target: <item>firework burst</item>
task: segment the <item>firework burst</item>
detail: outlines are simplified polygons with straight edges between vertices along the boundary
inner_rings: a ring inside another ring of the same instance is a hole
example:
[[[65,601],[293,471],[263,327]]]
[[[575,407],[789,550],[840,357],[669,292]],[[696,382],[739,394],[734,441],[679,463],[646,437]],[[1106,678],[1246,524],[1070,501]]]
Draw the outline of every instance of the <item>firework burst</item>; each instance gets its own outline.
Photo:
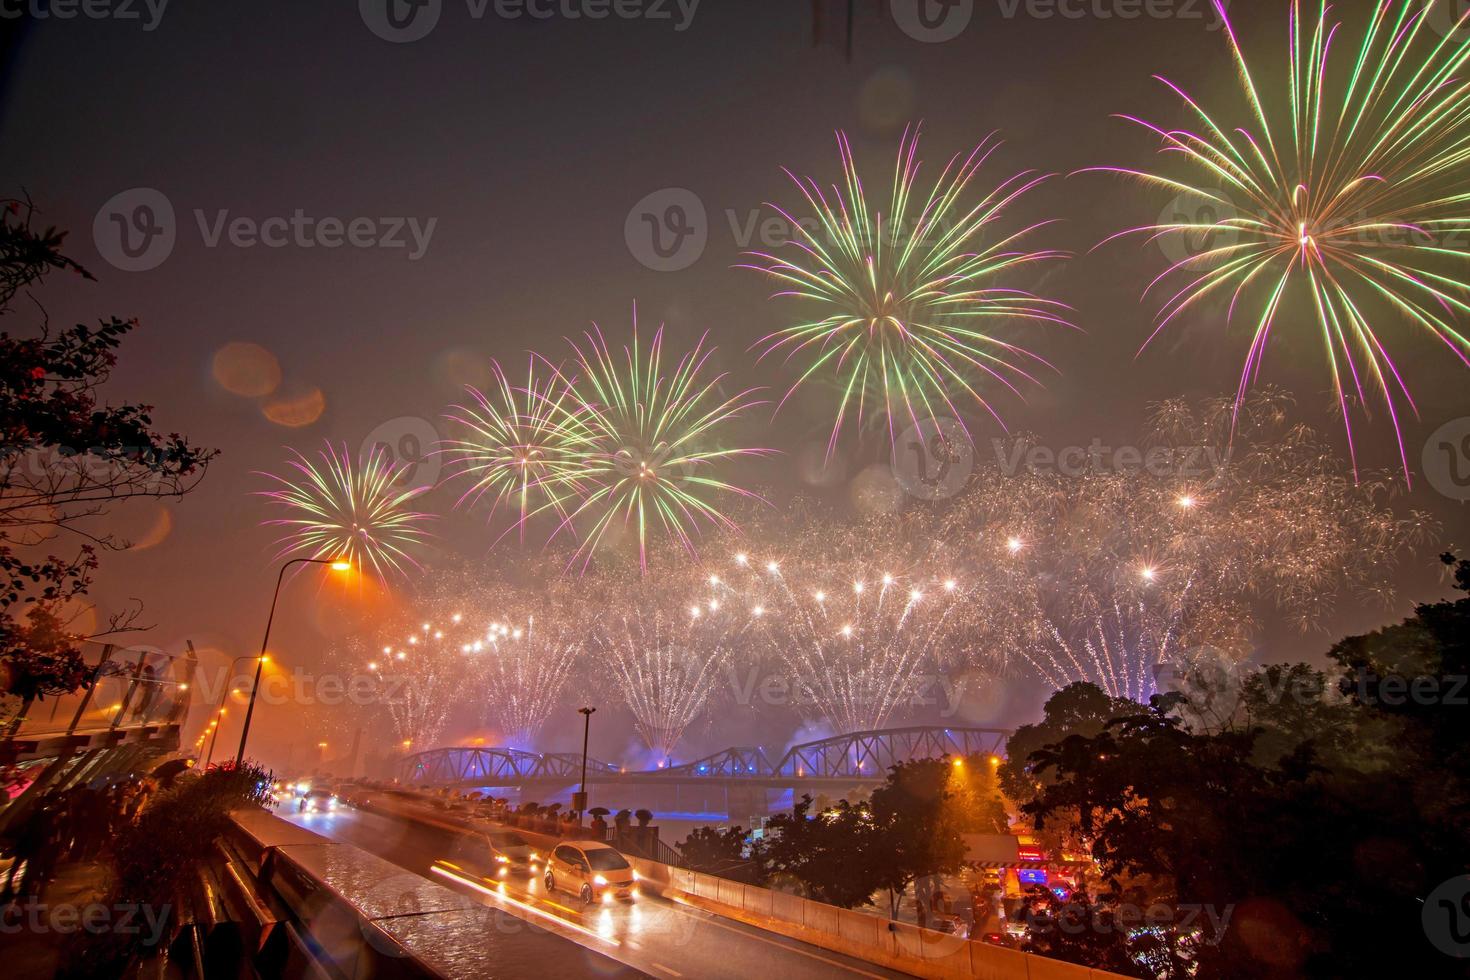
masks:
[[[355,568],[374,571],[380,578],[404,574],[407,567],[418,567],[410,551],[430,538],[424,526],[432,515],[412,510],[410,504],[429,488],[404,486],[402,466],[395,466],[380,445],[355,462],[344,444],[340,452],[328,442],[315,463],[297,451],[287,464],[293,472],[289,477],[261,473],[280,486],[258,494],[292,511],[293,516],[268,520],[265,524],[284,529],[277,557],[346,558]]]
[[[974,609],[966,603],[964,586],[934,559],[932,525],[918,513],[885,520],[843,525],[805,515],[760,523],[743,550],[728,546],[720,560],[701,563],[692,611],[703,609],[732,621],[725,627],[731,648],[754,660],[773,658],[786,676],[795,703],[812,721],[823,721],[839,732],[880,728],[895,712],[922,701],[921,676],[964,646]]]
[[[569,677],[581,658],[586,642],[585,624],[575,617],[572,586],[560,582],[533,594],[526,590],[496,589],[491,602],[485,605],[484,628],[473,640],[468,640],[469,651],[479,659],[484,680],[484,705],[489,719],[504,733],[510,746],[530,749],[565,689]]]
[[[1009,284],[1012,276],[1033,264],[1063,257],[1061,252],[1028,249],[1021,243],[1042,224],[1009,231],[999,230],[1009,206],[1048,177],[1026,170],[975,199],[968,192],[981,167],[1000,144],[989,136],[966,157],[954,156],[927,193],[919,189],[918,128],[913,127],[901,139],[888,209],[869,204],[846,134],[837,134],[845,185],[824,191],[814,179],[791,176],[817,220],[814,230],[776,205],[771,205],[795,231],[780,255],[754,252],[743,267],[765,273],[779,283],[778,295],[809,302],[815,316],[757,341],[762,358],[778,352],[802,366],[782,402],[809,380],[829,380],[841,392],[828,446],[831,453],[850,414],[862,424],[870,408],[884,417],[891,442],[909,425],[941,415],[964,416],[951,393],[1000,420],[982,386],[991,381],[1016,394],[1019,384],[1037,381],[1031,372],[1046,361],[1002,336],[997,327],[1031,323],[1066,324],[1064,306]]]
[[[767,454],[767,449],[727,448],[718,442],[731,421],[756,404],[754,388],[727,395],[722,391],[726,375],[705,371],[714,349],[701,341],[668,369],[664,360],[662,325],[645,347],[639,339],[635,306],[631,342],[616,354],[595,324],[582,344],[571,342],[575,357],[572,375],[558,374],[568,385],[571,397],[558,415],[558,427],[575,425],[580,459],[574,474],[554,482],[558,494],[570,486],[579,496],[559,529],[570,529],[581,537],[572,559],[586,567],[594,551],[614,533],[629,532],[636,540],[641,571],[647,571],[650,540],[671,539],[693,553],[693,533],[701,526],[731,528],[732,523],[714,499],[723,496],[751,498],[755,495],[720,478],[720,465],[738,458]]]
[[[364,669],[377,687],[372,703],[387,710],[401,748],[423,750],[437,746],[453,712],[478,685],[479,663],[467,648],[469,631],[457,613],[441,619],[416,620],[404,615],[369,639],[355,638],[348,646],[347,654],[355,669]]]
[[[605,580],[592,590],[590,609],[596,622],[594,643],[634,718],[637,729],[662,764],[672,761],[674,750],[690,724],[702,713],[719,683],[721,672],[751,625],[747,616],[701,584],[699,571],[686,560],[658,561],[655,573],[633,580]]]
[[[1355,471],[1352,407],[1374,392],[1391,417],[1405,478],[1410,473],[1399,420],[1402,407],[1415,410],[1414,401],[1390,354],[1386,325],[1407,325],[1442,342],[1470,365],[1470,341],[1456,324],[1470,310],[1465,249],[1452,243],[1470,227],[1470,82],[1460,76],[1470,56],[1465,34],[1470,12],[1442,37],[1429,25],[1435,4],[1405,0],[1378,1],[1356,52],[1333,57],[1341,25],[1329,21],[1329,5],[1322,0],[1315,18],[1303,17],[1299,0],[1290,6],[1288,102],[1280,108],[1263,98],[1221,0],[1215,0],[1250,111],[1243,126],[1221,120],[1170,80],[1158,79],[1178,96],[1202,127],[1197,131],[1165,128],[1128,115],[1120,117],[1152,131],[1162,142],[1162,151],[1187,163],[1195,177],[1105,167],[1208,205],[1203,214],[1123,231],[1175,243],[1204,242],[1203,248],[1174,262],[1149,285],[1148,293],[1170,279],[1183,284],[1164,301],[1154,335],[1210,297],[1228,298],[1227,324],[1246,305],[1253,330],[1238,384],[1237,402],[1259,375],[1270,336],[1293,302],[1302,302],[1302,322],[1314,322],[1325,351]]]
[[[1200,646],[1239,651],[1247,643],[1259,606],[1273,607],[1305,629],[1318,623],[1345,597],[1386,600],[1392,570],[1406,549],[1423,541],[1433,524],[1420,513],[1398,519],[1386,505],[1390,485],[1381,479],[1354,479],[1307,428],[1286,423],[1291,409],[1286,398],[1268,390],[1251,394],[1242,405],[1229,398],[1195,406],[1179,399],[1158,406],[1150,432],[1152,466],[1123,469],[1103,467],[1065,476],[1054,471],[983,469],[943,520],[939,538],[955,562],[967,559],[966,597],[982,611],[983,647],[996,655],[1016,658],[1053,686],[1086,679],[1115,695],[1144,700],[1154,692],[1156,668]]]
[[[568,405],[569,391],[560,373],[553,369],[549,377],[537,379],[537,360],[531,357],[524,386],[514,385],[497,361],[493,365],[495,384],[488,395],[472,387],[467,388],[474,404],[454,407],[446,414],[463,432],[443,445],[452,478],[469,481],[456,505],[473,505],[488,501],[491,519],[508,505],[519,515],[512,526],[524,537],[527,519],[547,508],[566,518],[566,504],[584,488],[584,467],[593,442],[582,411]]]

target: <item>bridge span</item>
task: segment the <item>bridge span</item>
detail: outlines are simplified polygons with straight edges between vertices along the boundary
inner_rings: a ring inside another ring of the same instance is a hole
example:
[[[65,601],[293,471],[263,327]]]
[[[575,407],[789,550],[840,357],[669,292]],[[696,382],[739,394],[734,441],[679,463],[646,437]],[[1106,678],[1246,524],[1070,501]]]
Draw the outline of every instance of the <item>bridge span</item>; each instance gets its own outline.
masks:
[[[794,746],[774,763],[760,746],[732,747],[685,764],[638,771],[588,757],[587,783],[607,785],[768,789],[819,792],[876,786],[885,779],[890,765],[918,759],[1000,753],[1011,731],[995,728],[917,726],[850,733]],[[580,753],[537,753],[505,747],[443,747],[410,755],[399,764],[398,782],[426,788],[490,789],[498,787],[545,790],[569,785],[580,780],[582,760]]]

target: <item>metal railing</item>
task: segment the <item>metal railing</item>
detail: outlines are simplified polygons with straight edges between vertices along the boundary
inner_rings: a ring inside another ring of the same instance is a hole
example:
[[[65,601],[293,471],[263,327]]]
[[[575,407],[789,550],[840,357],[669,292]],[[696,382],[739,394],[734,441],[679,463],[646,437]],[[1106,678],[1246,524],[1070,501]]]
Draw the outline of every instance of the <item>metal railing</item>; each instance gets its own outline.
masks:
[[[151,647],[121,647],[114,644],[90,644],[97,652],[97,660],[89,665],[89,684],[69,694],[50,696],[27,704],[18,702],[6,705],[9,713],[0,716],[0,739],[26,739],[181,723],[189,707],[189,689],[199,664],[192,650],[183,655],[169,654]]]

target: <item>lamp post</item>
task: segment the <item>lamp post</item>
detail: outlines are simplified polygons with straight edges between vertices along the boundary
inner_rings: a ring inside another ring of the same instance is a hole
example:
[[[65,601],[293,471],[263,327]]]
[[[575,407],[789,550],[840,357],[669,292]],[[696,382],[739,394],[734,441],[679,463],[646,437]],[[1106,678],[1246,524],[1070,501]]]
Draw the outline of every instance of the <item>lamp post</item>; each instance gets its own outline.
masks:
[[[216,717],[209,727],[211,736],[209,743],[207,754],[204,761],[204,768],[207,769],[211,762],[217,741],[223,715],[225,707],[221,706]]]
[[[584,741],[582,754],[581,777],[580,790],[573,796],[573,807],[577,812],[578,825],[580,826],[587,806],[586,775],[588,741],[590,730],[590,718],[596,709],[592,707],[584,707],[577,710],[584,716]]]
[[[274,592],[248,703],[235,765],[236,770],[240,769],[242,765],[259,684],[266,657],[266,653],[271,627],[285,572],[291,565],[299,563],[310,563],[328,565],[334,570],[347,571],[353,566],[345,559],[324,559],[303,557],[290,560],[281,566]]]
[[[243,689],[232,687],[234,666],[244,660],[255,659],[248,655],[231,659],[228,667],[225,688],[222,692],[218,706],[214,715],[213,736],[210,740],[208,753],[204,760],[204,766],[207,768],[211,761],[225,709],[227,700],[231,693],[241,693]],[[202,753],[196,751],[196,762]]]

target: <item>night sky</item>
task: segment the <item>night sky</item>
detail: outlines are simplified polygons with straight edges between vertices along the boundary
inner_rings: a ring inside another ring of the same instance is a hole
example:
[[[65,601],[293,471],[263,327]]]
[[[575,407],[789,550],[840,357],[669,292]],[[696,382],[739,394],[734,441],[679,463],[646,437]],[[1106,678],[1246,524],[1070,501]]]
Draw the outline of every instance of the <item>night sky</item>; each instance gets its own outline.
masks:
[[[199,489],[179,503],[133,505],[113,520],[139,547],[105,559],[94,595],[104,613],[137,596],[156,628],[138,640],[174,651],[190,638],[211,662],[255,651],[274,577],[268,504],[250,496],[294,449],[432,429],[466,383],[484,383],[489,357],[519,368],[529,348],[556,354],[593,320],[620,339],[636,302],[644,328],[663,322],[681,345],[708,331],[734,384],[778,386],[791,376],[746,348],[790,319],[759,275],[736,268],[746,230],[772,214],[762,202],[797,203],[783,166],[829,183],[839,176],[834,130],[850,134],[860,166],[886,182],[904,124],[922,121],[926,174],[996,130],[1007,142],[985,172],[994,181],[1024,168],[1064,174],[1086,166],[1147,162],[1153,144],[1112,112],[1185,123],[1174,99],[1149,76],[1162,73],[1244,119],[1227,47],[1203,0],[1157,5],[1173,17],[1030,16],[1053,7],[980,0],[957,38],[930,44],[905,34],[882,1],[858,0],[850,61],[844,52],[845,3],[820,3],[823,36],[813,42],[813,6],[805,0],[701,0],[692,13],[666,2],[667,19],[507,19],[447,0],[431,33],[409,44],[377,37],[354,2],[171,3],[151,31],[141,19],[1,19],[0,170],[6,195],[28,194],[99,283],[56,277],[38,294],[56,323],[135,315],[142,326],[125,344],[109,395],[153,403],[158,425],[224,451]],[[1156,310],[1138,295],[1162,266],[1154,247],[1131,242],[1088,251],[1114,230],[1155,220],[1168,197],[1102,174],[1059,177],[1019,204],[1015,220],[1065,219],[1036,240],[1077,256],[1028,284],[1072,305],[1081,331],[1029,328],[1025,338],[1060,369],[1026,399],[998,398],[1007,422],[1055,446],[1129,442],[1157,398],[1233,391],[1246,336],[1202,315],[1135,358]],[[822,398],[796,398],[770,427],[768,409],[744,422],[743,436],[784,454],[744,466],[739,482],[764,488],[778,505],[803,491],[845,507],[853,475],[883,458],[886,447],[847,448],[835,486],[812,487],[810,462],[831,425]],[[1465,543],[1465,508],[1419,478],[1420,451],[1432,430],[1467,412],[1466,373],[1438,343],[1397,331],[1399,362],[1419,399],[1420,419],[1404,422],[1416,487],[1399,505],[1429,509],[1444,524],[1443,544]],[[404,248],[208,246],[219,213],[258,220],[300,212],[313,219],[400,219],[430,234],[422,256],[407,229]],[[143,272],[117,269],[93,239],[94,217],[115,194],[155,188],[175,210],[176,243],[164,262]],[[1433,546],[1406,560],[1400,606],[1390,610],[1348,607],[1321,632],[1301,636],[1273,624],[1262,638],[1262,660],[1316,658],[1336,636],[1376,626],[1443,592]],[[639,262],[634,207],[666,188],[685,188],[703,205],[705,248],[686,268],[663,272]],[[304,579],[289,584],[271,645],[285,661],[311,666],[352,621],[352,603]],[[1282,328],[1262,377],[1295,393],[1301,415],[1346,452],[1316,335]],[[232,341],[261,345],[280,362],[281,385],[263,398],[234,394],[221,384],[216,355]],[[687,750],[786,740],[796,721],[729,716],[691,729]],[[1285,42],[1285,3],[1252,1],[1237,26],[1271,80]],[[1013,725],[1034,717],[1043,692],[1020,683],[989,698],[978,721]],[[450,514],[437,527],[440,549],[484,556],[491,540],[478,517]],[[1396,466],[1391,429],[1378,412],[1357,429],[1368,465]],[[255,746],[268,754],[316,737],[267,708]],[[628,715],[610,702],[599,716],[615,758],[630,731]],[[547,748],[576,742],[571,707]],[[427,508],[448,514],[451,495],[438,490]],[[980,422],[981,449],[998,428]],[[32,320],[23,308],[5,328]]]

